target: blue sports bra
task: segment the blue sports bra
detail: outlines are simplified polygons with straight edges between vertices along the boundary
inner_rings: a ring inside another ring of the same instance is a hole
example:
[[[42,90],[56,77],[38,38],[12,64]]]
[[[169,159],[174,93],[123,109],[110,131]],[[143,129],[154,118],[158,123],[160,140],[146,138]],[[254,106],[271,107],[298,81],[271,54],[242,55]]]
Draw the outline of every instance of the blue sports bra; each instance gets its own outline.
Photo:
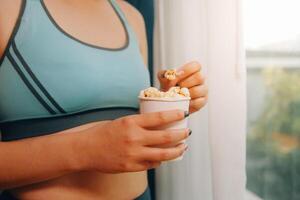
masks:
[[[140,90],[150,86],[149,72],[143,61],[136,36],[126,20],[125,16],[114,0],[108,0],[120,20],[126,33],[126,44],[120,48],[105,48],[85,43],[65,32],[54,20],[42,0],[24,0],[14,29],[4,53],[0,61],[0,126],[3,141],[7,141],[48,134],[95,121],[113,119],[138,112],[138,95]]]

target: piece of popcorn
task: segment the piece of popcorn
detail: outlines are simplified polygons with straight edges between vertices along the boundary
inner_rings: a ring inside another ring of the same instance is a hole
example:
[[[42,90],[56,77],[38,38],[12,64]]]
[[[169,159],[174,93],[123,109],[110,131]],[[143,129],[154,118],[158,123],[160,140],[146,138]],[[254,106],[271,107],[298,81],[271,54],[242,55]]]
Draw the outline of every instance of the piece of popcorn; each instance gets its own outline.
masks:
[[[164,92],[158,90],[158,89],[154,87],[150,87],[140,92],[140,96],[143,97],[162,97],[164,96]]]
[[[166,70],[166,72],[164,73],[164,77],[168,79],[168,80],[172,80],[176,79],[177,73],[176,69],[170,69]]]
[[[154,97],[158,96],[159,90],[157,88],[153,87],[150,87],[145,90],[144,91],[144,97]]]
[[[158,91],[160,92],[156,94],[156,97],[162,97],[160,98],[164,97],[164,92],[160,91]]]
[[[188,89],[189,88],[184,88],[186,87],[182,88],[181,87],[179,94],[180,94],[186,97],[190,97],[190,93]]]
[[[146,89],[141,91],[140,93],[140,97],[159,98],[173,98],[188,97],[190,96],[189,91],[187,88],[181,88],[177,86],[176,87],[172,87],[167,91],[166,92],[160,91],[156,88],[154,87],[150,87]]]
[[[177,87],[171,87],[168,91],[168,92],[172,92],[177,93],[179,94],[180,90],[180,87],[176,86]]]
[[[165,97],[171,98],[182,97],[181,95],[173,92],[167,92],[165,95]]]
[[[144,90],[141,90],[139,94],[139,97],[145,97]]]
[[[174,97],[172,98],[176,97],[180,97],[181,96],[180,93],[180,87],[172,87],[166,92],[165,93],[164,97]]]
[[[164,76],[166,78],[169,80],[175,80],[177,77],[178,76],[182,75],[184,72],[185,71],[178,71],[175,69],[169,69],[165,71]]]

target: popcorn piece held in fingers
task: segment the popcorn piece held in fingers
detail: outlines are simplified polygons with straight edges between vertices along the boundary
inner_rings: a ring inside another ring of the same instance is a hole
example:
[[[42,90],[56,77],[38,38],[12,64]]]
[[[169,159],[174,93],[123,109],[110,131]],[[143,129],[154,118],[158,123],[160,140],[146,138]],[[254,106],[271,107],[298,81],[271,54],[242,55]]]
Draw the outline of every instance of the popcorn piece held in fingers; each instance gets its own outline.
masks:
[[[175,69],[168,69],[170,70],[166,70],[165,74],[164,72],[164,77],[168,79],[169,80],[175,80],[177,75],[177,70]]]

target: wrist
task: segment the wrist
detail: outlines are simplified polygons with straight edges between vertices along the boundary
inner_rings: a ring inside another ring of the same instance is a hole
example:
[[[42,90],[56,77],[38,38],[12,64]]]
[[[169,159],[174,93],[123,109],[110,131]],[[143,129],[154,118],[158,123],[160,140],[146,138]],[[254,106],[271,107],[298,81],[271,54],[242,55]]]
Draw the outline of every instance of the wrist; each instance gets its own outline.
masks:
[[[84,156],[81,150],[83,147],[83,143],[84,143],[83,139],[84,139],[83,134],[80,132],[75,132],[77,133],[72,133],[68,134],[69,138],[67,146],[68,152],[66,155],[67,163],[68,167],[72,172],[76,172],[85,170],[86,166],[86,161],[82,158],[84,158]]]
[[[104,123],[109,121],[100,121],[102,122],[98,122],[93,126],[87,129],[82,130],[71,134],[70,147],[70,152],[72,159],[70,159],[70,165],[73,171],[89,171],[96,170],[94,167],[94,161],[93,159],[95,154],[100,154],[95,151],[100,151],[98,150],[100,149],[95,147],[101,145],[95,145],[95,140],[97,140],[98,139],[94,137],[97,135],[101,132],[101,128]]]

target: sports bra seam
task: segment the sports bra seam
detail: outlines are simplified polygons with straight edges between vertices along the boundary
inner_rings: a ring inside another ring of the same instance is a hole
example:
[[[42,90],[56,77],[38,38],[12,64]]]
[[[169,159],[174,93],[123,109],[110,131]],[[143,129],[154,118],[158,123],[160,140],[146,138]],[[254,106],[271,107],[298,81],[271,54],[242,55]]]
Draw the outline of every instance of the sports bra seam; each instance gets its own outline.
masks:
[[[29,81],[20,69],[18,65],[12,56],[10,52],[8,52],[7,57],[8,55],[8,60],[9,60],[12,66],[22,81],[26,86],[29,90],[41,104],[51,115],[56,114],[56,113],[45,101],[36,90],[30,83]]]
[[[26,4],[27,4],[27,0],[20,0],[22,1],[18,16],[16,22],[15,22],[13,30],[10,36],[7,44],[1,57],[0,58],[0,69],[2,65],[4,61],[4,60],[8,53],[11,46],[12,46],[12,42],[13,42],[16,36],[19,31],[19,27],[20,29],[22,19],[25,12]]]
[[[67,113],[60,113],[53,115],[48,116],[44,115],[38,115],[32,116],[28,118],[23,118],[8,120],[4,120],[0,122],[0,127],[1,125],[1,124],[10,123],[14,123],[20,121],[44,119],[47,120],[45,119],[61,118],[70,116],[74,116],[84,114],[91,112],[103,111],[107,110],[116,109],[129,109],[137,111],[140,109],[137,107],[132,106],[128,105],[126,107],[126,105],[124,106],[116,106],[100,107],[96,107],[88,109],[83,109],[79,111]]]
[[[44,86],[36,76],[33,72],[30,67],[25,60],[22,55],[21,52],[19,52],[18,48],[14,40],[13,40],[12,44],[12,48],[14,53],[27,73],[33,82],[40,91],[54,108],[59,112],[61,113],[65,113],[65,111],[54,98]]]

